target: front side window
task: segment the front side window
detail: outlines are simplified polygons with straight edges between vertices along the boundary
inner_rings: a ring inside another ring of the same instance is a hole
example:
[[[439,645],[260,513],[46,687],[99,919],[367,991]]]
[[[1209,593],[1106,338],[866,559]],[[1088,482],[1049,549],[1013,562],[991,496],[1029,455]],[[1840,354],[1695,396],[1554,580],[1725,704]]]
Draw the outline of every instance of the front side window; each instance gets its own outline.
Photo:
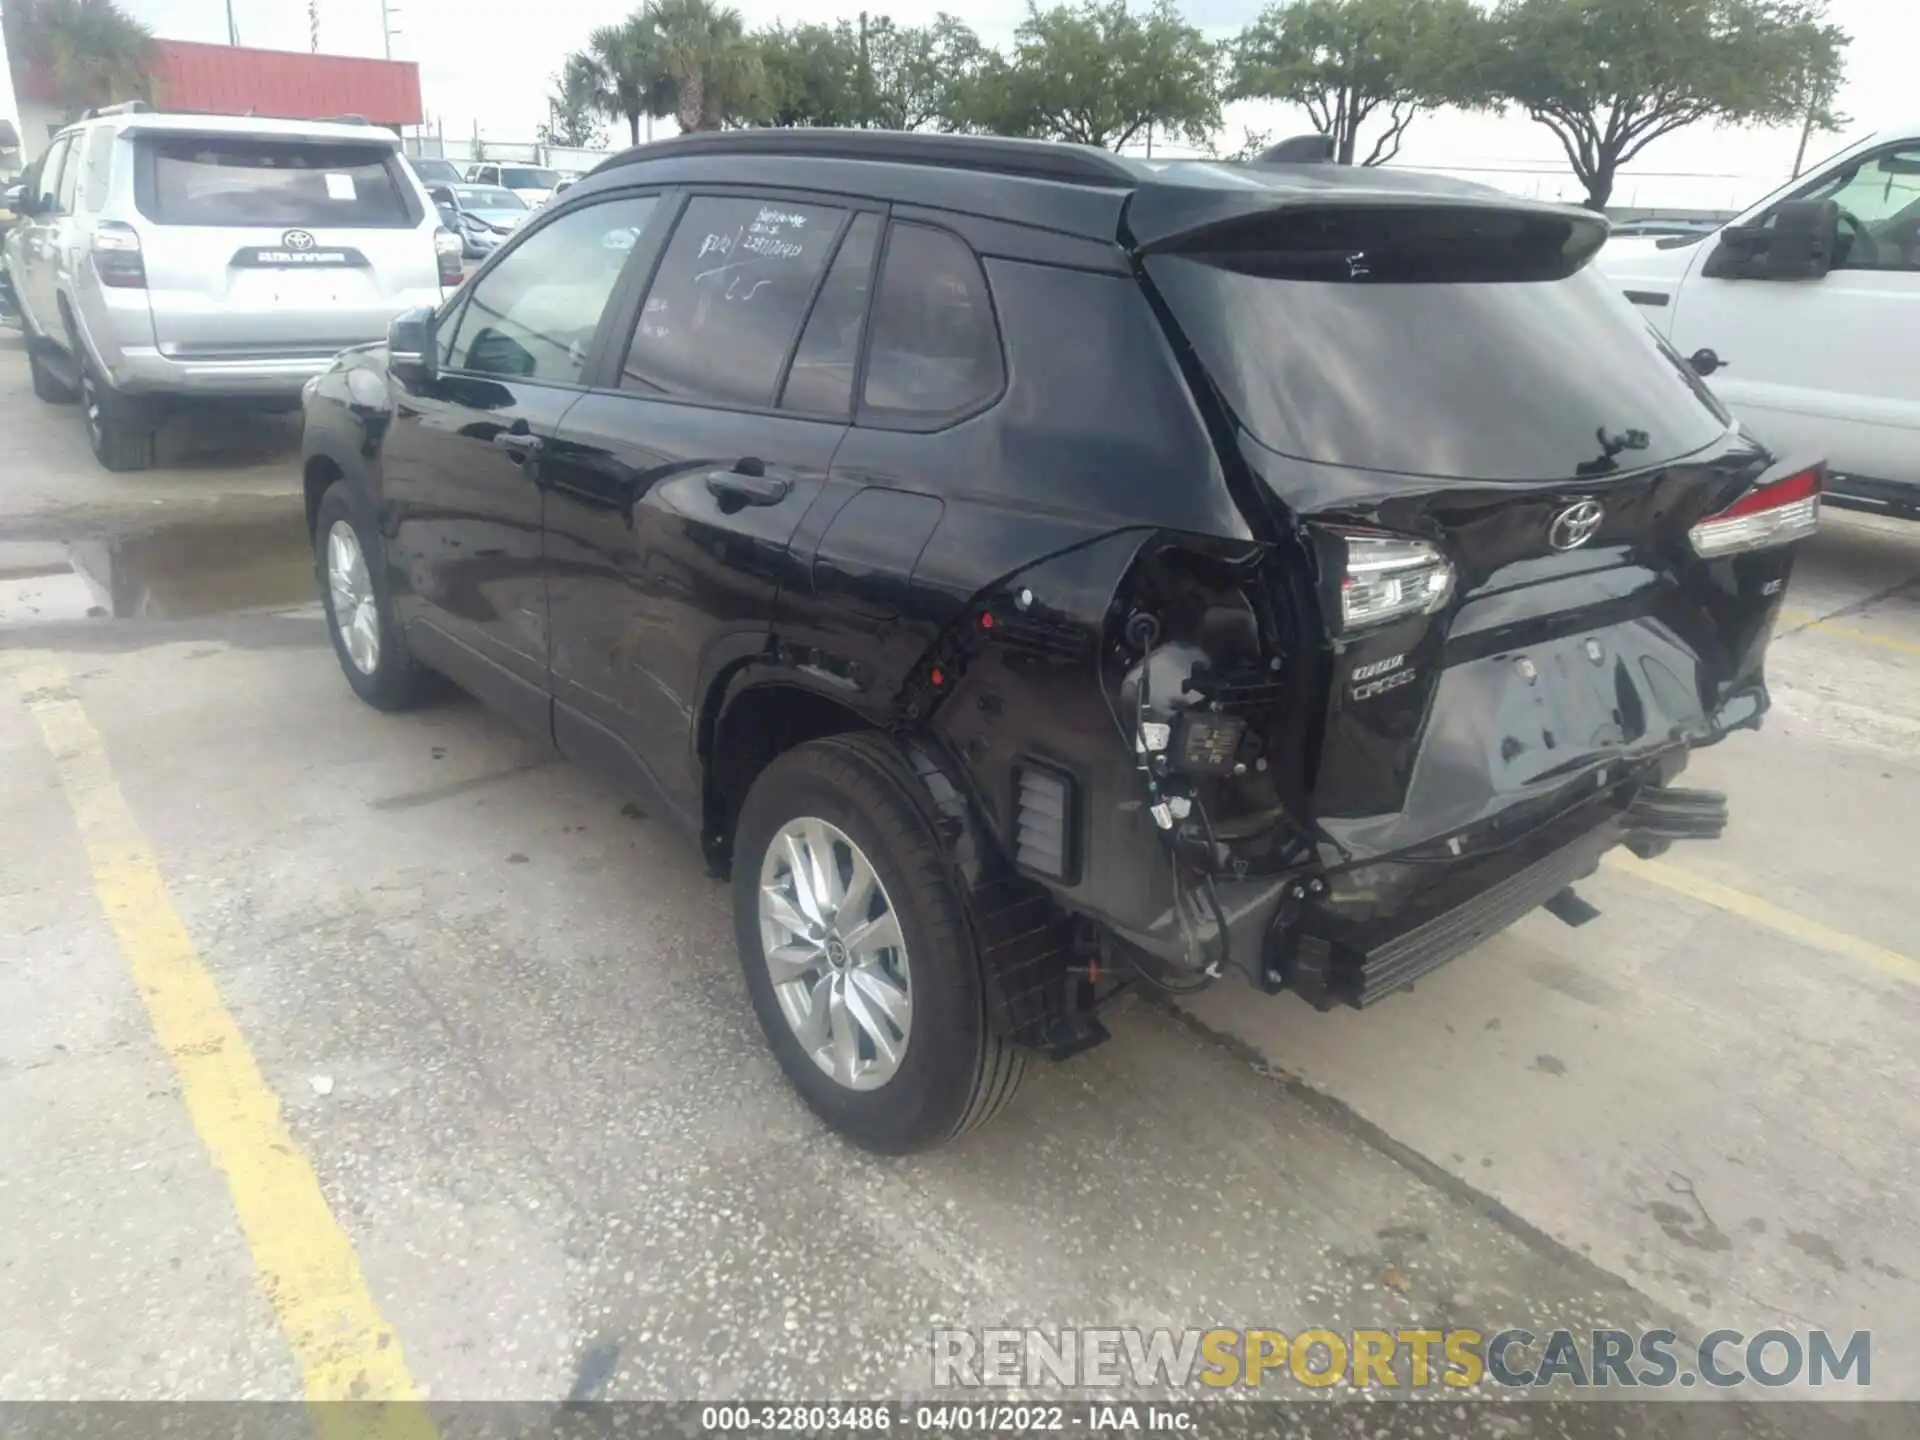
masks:
[[[141,186],[140,207],[155,222],[185,226],[401,228],[413,224],[395,153],[388,147],[231,137],[151,136],[142,139],[151,167],[150,183]]]
[[[896,224],[890,232],[875,302],[863,403],[866,409],[901,418],[935,418],[967,411],[992,398],[1002,386],[1003,372],[998,330],[984,276],[969,247],[952,235],[920,225]]]
[[[469,373],[564,384],[579,384],[589,349],[612,291],[657,201],[653,196],[617,198],[564,215],[530,234],[475,284],[462,312],[447,357],[447,368]]]
[[[641,308],[621,378],[622,388],[647,394],[726,405],[769,406],[789,350],[830,256],[846,212],[838,209],[751,198],[696,197],[686,207]]]

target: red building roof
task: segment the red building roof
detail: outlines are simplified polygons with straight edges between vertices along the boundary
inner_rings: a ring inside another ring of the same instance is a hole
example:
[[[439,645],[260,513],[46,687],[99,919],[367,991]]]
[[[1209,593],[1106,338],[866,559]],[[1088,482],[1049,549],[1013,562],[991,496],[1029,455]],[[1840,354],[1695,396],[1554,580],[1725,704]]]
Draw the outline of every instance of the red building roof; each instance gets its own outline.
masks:
[[[160,110],[295,119],[316,119],[355,114],[381,126],[418,125],[423,118],[418,66],[410,62],[216,45],[161,39],[153,42],[153,101]]]

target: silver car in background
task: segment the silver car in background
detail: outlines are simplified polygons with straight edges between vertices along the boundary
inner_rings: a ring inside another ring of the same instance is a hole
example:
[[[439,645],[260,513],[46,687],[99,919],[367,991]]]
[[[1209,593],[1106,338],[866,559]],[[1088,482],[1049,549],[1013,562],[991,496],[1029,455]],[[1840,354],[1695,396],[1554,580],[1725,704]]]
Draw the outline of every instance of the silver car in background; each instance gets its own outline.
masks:
[[[430,184],[427,191],[438,208],[443,222],[461,238],[465,259],[480,259],[492,253],[532,212],[529,206],[512,191],[500,186],[461,184],[455,185]]]
[[[155,430],[178,396],[237,397],[292,407],[305,380],[326,370],[340,349],[383,338],[394,315],[438,302],[461,278],[460,247],[400,154],[397,136],[369,125],[165,114],[125,105],[95,113],[60,132],[29,170],[25,207],[5,242],[27,336],[34,391],[47,402],[82,401],[93,453],[110,470],[139,470],[152,464]]]

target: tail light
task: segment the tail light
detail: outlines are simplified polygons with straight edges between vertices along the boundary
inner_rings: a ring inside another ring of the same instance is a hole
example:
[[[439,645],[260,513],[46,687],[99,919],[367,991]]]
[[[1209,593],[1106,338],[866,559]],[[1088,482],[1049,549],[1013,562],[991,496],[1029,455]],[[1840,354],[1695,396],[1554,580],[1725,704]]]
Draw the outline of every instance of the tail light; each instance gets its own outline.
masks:
[[[128,224],[115,221],[101,221],[92,226],[90,246],[94,267],[103,285],[112,288],[146,288],[147,282],[141,245],[137,232]]]
[[[1453,590],[1456,572],[1440,549],[1426,540],[1353,530],[1335,530],[1333,535],[1344,544],[1344,563],[1339,572],[1339,618],[1341,632],[1348,634],[1412,615],[1432,613],[1446,603]]]
[[[1694,551],[1703,557],[1714,558],[1782,545],[1812,535],[1818,527],[1821,493],[1824,487],[1826,467],[1824,463],[1796,471],[1776,481],[1755,486],[1728,507],[1694,524],[1688,535]]]
[[[439,279],[443,288],[455,288],[463,282],[464,272],[462,261],[463,243],[458,235],[443,226],[436,229],[434,238],[439,270]]]

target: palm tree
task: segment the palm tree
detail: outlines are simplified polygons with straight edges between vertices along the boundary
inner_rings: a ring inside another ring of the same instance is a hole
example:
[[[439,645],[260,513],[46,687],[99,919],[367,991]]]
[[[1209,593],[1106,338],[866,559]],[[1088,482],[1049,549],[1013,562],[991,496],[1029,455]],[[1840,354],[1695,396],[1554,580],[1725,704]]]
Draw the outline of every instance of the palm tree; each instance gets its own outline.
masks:
[[[152,33],[109,0],[6,0],[3,13],[7,49],[14,66],[30,78],[26,86],[61,106],[69,119],[87,107],[149,96]]]
[[[613,118],[625,118],[629,124],[631,144],[640,144],[642,119],[673,114],[674,88],[656,30],[641,11],[621,22],[597,28],[590,35],[586,51],[568,60],[570,75],[576,59],[593,87],[596,107]]]
[[[757,50],[746,34],[739,10],[710,0],[649,0],[641,15],[655,30],[677,93],[674,111],[682,132],[719,129],[725,123],[758,115],[767,100],[766,78]]]

